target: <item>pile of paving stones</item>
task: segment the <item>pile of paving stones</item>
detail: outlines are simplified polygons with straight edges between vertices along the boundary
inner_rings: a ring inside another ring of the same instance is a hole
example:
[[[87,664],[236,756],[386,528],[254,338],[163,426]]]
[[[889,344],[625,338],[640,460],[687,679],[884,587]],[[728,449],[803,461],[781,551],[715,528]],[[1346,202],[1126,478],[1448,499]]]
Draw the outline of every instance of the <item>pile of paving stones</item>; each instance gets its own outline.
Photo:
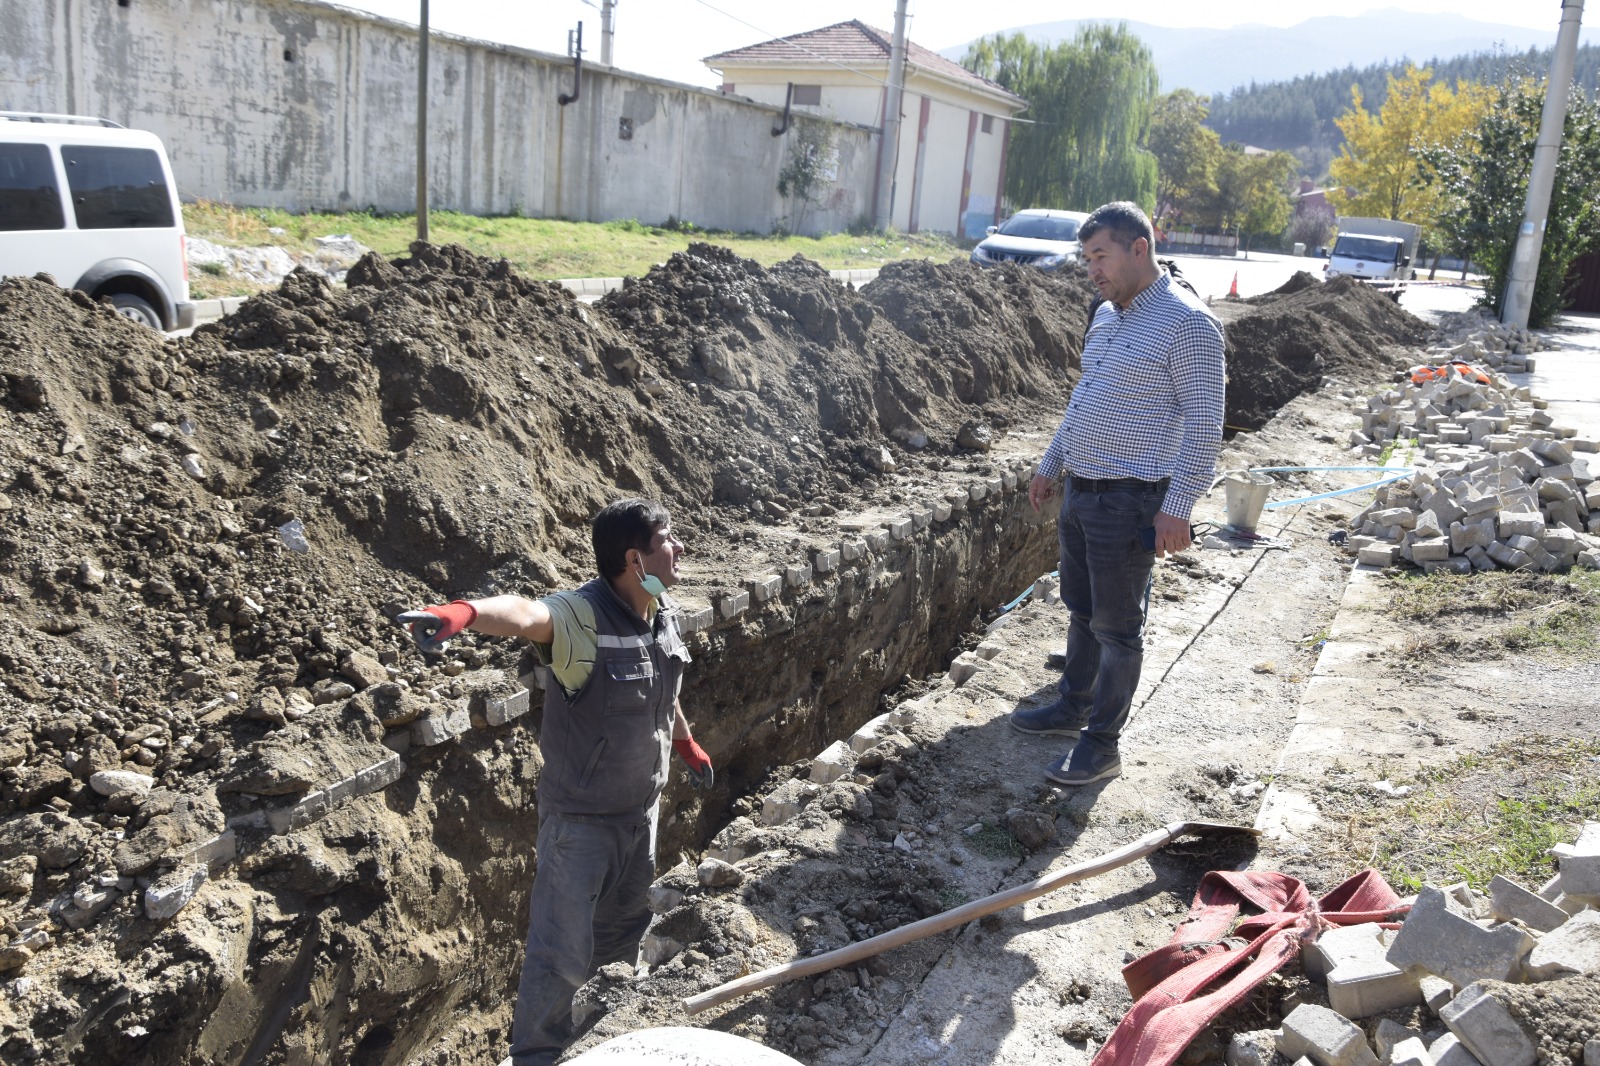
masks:
[[[1374,503],[1353,518],[1346,546],[1364,564],[1386,567],[1406,562],[1432,572],[1532,568],[1548,572],[1579,566],[1600,570],[1600,488],[1581,453],[1594,453],[1600,445],[1554,423],[1543,402],[1491,369],[1479,375],[1450,372],[1419,384],[1409,379],[1370,398],[1348,443],[1363,456],[1401,458],[1410,450],[1415,473],[1378,489]]]
[[[1508,373],[1524,372],[1533,369],[1532,353],[1559,350],[1560,345],[1552,335],[1500,323],[1487,309],[1477,308],[1468,311],[1443,314],[1430,338],[1428,351],[1451,360],[1458,360],[1485,366]]]
[[[1329,928],[1301,950],[1306,976],[1326,983],[1329,1007],[1303,1002],[1285,1017],[1281,1029],[1236,1033],[1227,1056],[1229,1066],[1267,1066],[1275,1053],[1301,1066],[1530,1066],[1535,1063],[1600,1064],[1600,843],[1600,823],[1588,823],[1575,844],[1554,847],[1560,873],[1534,892],[1501,875],[1492,879],[1487,900],[1463,884],[1448,888],[1424,887],[1398,930],[1375,923]]]

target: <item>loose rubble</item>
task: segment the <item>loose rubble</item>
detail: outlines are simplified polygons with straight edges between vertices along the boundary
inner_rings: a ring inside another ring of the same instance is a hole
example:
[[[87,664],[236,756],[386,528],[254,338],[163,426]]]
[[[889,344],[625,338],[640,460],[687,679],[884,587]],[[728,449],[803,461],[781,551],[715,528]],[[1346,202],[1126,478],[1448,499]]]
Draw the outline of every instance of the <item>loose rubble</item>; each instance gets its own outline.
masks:
[[[1326,985],[1327,1004],[1303,1002],[1284,1017],[1281,1029],[1234,1033],[1227,1057],[1229,1064],[1266,1063],[1272,1049],[1288,1061],[1308,1060],[1318,1066],[1555,1066],[1592,1066],[1600,1050],[1600,881],[1600,823],[1588,823],[1575,843],[1554,848],[1559,874],[1534,891],[1497,876],[1487,899],[1463,885],[1423,888],[1398,928],[1377,924],[1327,928],[1302,947],[1302,966],[1309,977]]]
[[[1548,572],[1579,566],[1600,570],[1600,488],[1585,456],[1600,450],[1600,442],[1578,437],[1575,430],[1556,426],[1539,399],[1489,369],[1486,384],[1456,372],[1418,384],[1409,379],[1370,398],[1348,443],[1365,459],[1392,453],[1391,463],[1415,463],[1415,472],[1378,489],[1374,503],[1351,520],[1346,548],[1361,564],[1383,567],[1409,562],[1430,573],[1530,569]],[[1465,338],[1433,349],[1433,354],[1453,358],[1506,346],[1501,333],[1468,324]],[[1518,356],[1496,360],[1506,367],[1524,365]]]

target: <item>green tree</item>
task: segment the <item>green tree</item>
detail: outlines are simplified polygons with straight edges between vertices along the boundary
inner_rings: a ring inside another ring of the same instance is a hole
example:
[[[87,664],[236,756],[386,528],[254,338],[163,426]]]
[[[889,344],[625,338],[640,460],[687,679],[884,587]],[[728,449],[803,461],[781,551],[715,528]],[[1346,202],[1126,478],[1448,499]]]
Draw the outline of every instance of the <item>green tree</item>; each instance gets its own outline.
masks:
[[[1422,157],[1430,176],[1448,200],[1441,227],[1463,245],[1485,272],[1485,293],[1480,303],[1500,315],[1523,211],[1546,91],[1545,82],[1525,77],[1501,86],[1480,121],[1453,144],[1426,150]],[[1529,318],[1530,327],[1547,326],[1570,301],[1565,279],[1572,261],[1595,245],[1591,235],[1600,205],[1600,105],[1573,89],[1569,99]]]
[[[1221,141],[1217,133],[1203,125],[1207,116],[1208,99],[1187,89],[1178,89],[1159,98],[1154,105],[1148,145],[1157,162],[1156,217],[1165,227],[1183,221],[1189,209],[1215,195],[1215,177],[1222,153]]]
[[[1007,195],[1019,205],[1085,210],[1111,200],[1133,200],[1148,210],[1154,207],[1157,171],[1155,159],[1144,146],[1159,82],[1150,51],[1123,26],[1098,25],[1082,27],[1075,38],[1048,48],[1029,41],[1021,34],[997,35],[975,41],[962,61],[967,68],[996,82],[1030,102],[1026,120],[1013,127],[1007,159]]]
[[[1221,151],[1215,175],[1214,190],[1198,208],[1197,219],[1223,233],[1231,232],[1243,239],[1247,252],[1251,238],[1266,233],[1279,234],[1288,223],[1291,211],[1289,183],[1296,173],[1298,164],[1293,155],[1286,152],[1259,153],[1247,151],[1242,145],[1228,144]]]

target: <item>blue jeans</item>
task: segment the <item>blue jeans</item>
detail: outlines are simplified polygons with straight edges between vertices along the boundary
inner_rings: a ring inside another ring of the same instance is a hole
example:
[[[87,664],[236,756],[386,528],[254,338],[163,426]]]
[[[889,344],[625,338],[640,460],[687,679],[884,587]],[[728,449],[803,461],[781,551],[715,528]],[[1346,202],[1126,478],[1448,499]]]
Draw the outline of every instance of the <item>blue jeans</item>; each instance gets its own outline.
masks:
[[[536,853],[537,869],[529,906],[529,928],[512,1029],[511,1061],[516,1066],[550,1066],[572,1040],[571,1004],[574,992],[602,966],[619,961],[637,964],[638,947],[650,921],[647,893],[654,878],[655,811],[648,825],[595,824],[554,813],[541,814]]]
[[[1142,666],[1142,636],[1148,592],[1155,556],[1141,544],[1140,530],[1151,527],[1165,496],[1165,487],[1152,482],[1146,490],[1076,493],[1067,479],[1059,522],[1061,598],[1071,614],[1063,675],[1057,687],[1065,710],[1087,725],[1078,743],[1107,754],[1115,752],[1131,709]]]

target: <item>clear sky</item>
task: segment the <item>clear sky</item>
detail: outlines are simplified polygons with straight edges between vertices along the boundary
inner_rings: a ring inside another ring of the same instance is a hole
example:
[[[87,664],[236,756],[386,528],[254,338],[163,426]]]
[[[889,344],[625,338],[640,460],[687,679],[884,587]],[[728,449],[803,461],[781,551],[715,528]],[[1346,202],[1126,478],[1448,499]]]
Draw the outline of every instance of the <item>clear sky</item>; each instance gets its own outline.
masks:
[[[909,36],[923,46],[940,51],[989,33],[1037,23],[1073,19],[1122,19],[1172,27],[1227,27],[1251,23],[1288,27],[1322,14],[1356,15],[1371,10],[1401,9],[1414,12],[1452,14],[1488,23],[1548,29],[1553,44],[1561,13],[1560,0],[1508,3],[1503,0],[1399,0],[1370,4],[1354,3],[1340,11],[1272,0],[1234,0],[1208,4],[1185,0],[1089,0],[1075,3],[1045,4],[1030,0],[910,0]],[[710,87],[716,80],[699,60],[708,55],[854,18],[892,31],[895,0],[812,0],[794,5],[763,0],[617,0],[614,65],[634,72]],[[598,61],[600,41],[599,0],[431,0],[430,25],[436,30],[549,52],[566,53],[567,31],[583,21],[586,55]],[[415,24],[419,19],[420,0],[342,0],[340,5]]]

